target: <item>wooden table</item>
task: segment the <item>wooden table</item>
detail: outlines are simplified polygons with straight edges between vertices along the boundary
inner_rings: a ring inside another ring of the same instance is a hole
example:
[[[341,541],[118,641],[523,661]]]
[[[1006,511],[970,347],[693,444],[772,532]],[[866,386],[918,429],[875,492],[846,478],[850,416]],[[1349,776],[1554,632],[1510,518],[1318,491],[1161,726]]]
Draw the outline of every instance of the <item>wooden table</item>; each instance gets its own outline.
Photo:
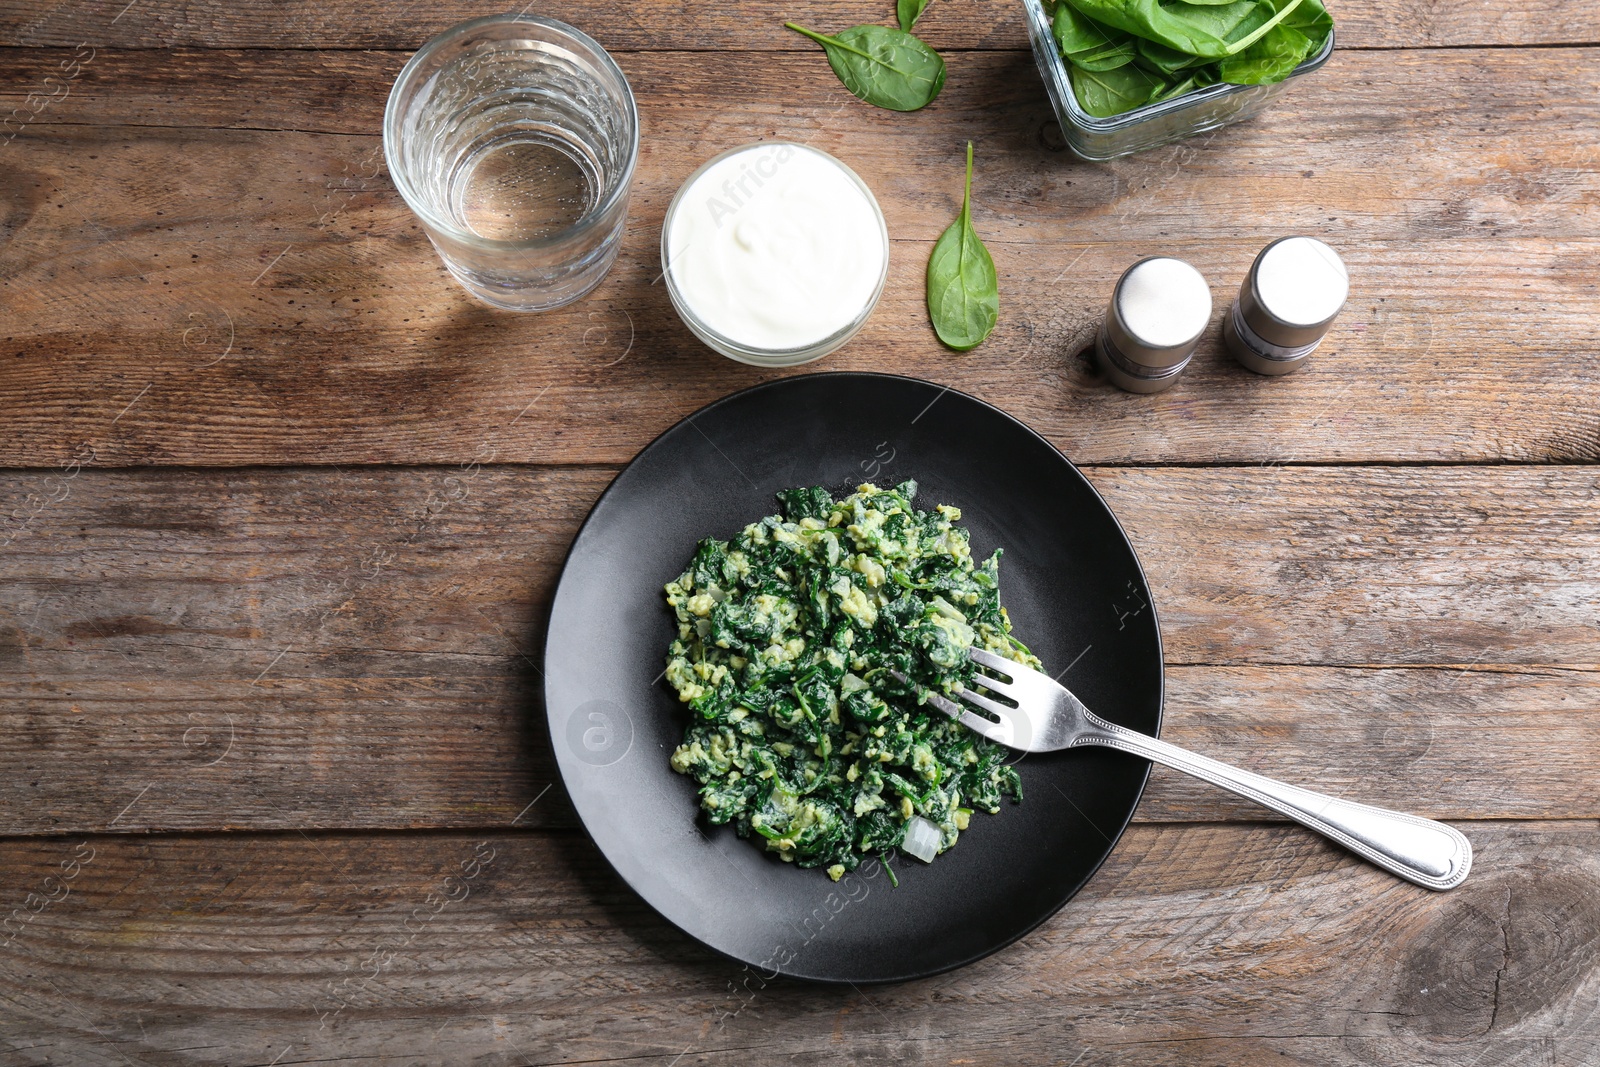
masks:
[[[950,64],[944,95],[921,114],[889,114],[854,101],[782,18],[828,30],[893,18],[889,1],[630,5],[581,0],[550,10],[613,48],[638,93],[645,135],[623,258],[592,297],[559,312],[521,317],[480,308],[452,283],[383,172],[378,132],[387,90],[411,48],[495,3],[358,4],[345,0],[15,0],[0,6],[0,114],[12,113],[0,159],[0,839],[0,1064],[568,1063],[1329,1064],[1567,1065],[1600,1063],[1600,748],[1594,683],[1600,658],[1600,409],[1597,405],[1600,11],[1593,3],[1336,1],[1340,50],[1258,121],[1109,165],[1076,163],[1062,148],[1013,0],[936,0],[919,29]],[[955,973],[896,987],[820,988],[758,978],[686,940],[621,884],[576,826],[556,774],[537,700],[543,621],[561,555],[598,492],[653,435],[719,395],[776,376],[717,357],[690,338],[654,280],[662,211],[681,179],[720,149],[776,135],[810,141],[846,159],[878,193],[894,243],[887,294],[862,335],[817,368],[907,372],[977,394],[1028,421],[1082,466],[1130,530],[1153,584],[1169,661],[1167,737],[1275,776],[1453,821],[1478,849],[1472,879],[1448,895],[1409,886],[1234,798],[1160,769],[1109,864],[1063,912],[1015,946]],[[1354,294],[1330,341],[1301,374],[1268,380],[1239,369],[1211,335],[1179,387],[1154,398],[1107,386],[1084,353],[1115,276],[1139,255],[1178,253],[1204,270],[1222,301],[1264,241],[1294,231],[1324,237],[1350,262]],[[985,346],[961,356],[940,348],[926,323],[921,280],[931,242],[956,212],[965,139],[977,141],[975,218],[1001,273],[1002,321]]]

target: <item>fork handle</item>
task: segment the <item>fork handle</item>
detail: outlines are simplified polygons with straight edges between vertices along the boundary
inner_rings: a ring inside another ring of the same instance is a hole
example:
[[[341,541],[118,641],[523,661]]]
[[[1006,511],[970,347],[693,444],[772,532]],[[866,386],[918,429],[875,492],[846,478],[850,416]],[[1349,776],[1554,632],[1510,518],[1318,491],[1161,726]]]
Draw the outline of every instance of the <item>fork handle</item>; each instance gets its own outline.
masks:
[[[1080,736],[1072,746],[1095,745],[1117,749],[1172,767],[1253,800],[1323,834],[1371,862],[1403,878],[1433,890],[1448,890],[1462,883],[1469,873],[1473,852],[1467,839],[1454,828],[1433,820],[1339,799],[1278,781],[1188,751],[1170,743],[1116,725],[1089,714],[1093,732]]]

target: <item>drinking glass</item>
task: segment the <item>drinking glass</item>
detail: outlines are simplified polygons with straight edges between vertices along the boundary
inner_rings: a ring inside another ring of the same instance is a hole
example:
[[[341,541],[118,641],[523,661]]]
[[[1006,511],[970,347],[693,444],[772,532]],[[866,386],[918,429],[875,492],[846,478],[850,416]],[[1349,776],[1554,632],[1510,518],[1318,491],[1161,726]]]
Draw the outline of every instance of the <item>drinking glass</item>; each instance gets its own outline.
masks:
[[[424,228],[448,269],[470,293],[494,307],[523,311],[547,310],[572,302],[596,287],[616,258],[624,227],[639,141],[637,106],[624,74],[603,48],[586,34],[556,20],[530,15],[501,15],[475,19],[451,28],[423,46],[403,68],[389,96],[384,122],[384,151],[391,179]]]

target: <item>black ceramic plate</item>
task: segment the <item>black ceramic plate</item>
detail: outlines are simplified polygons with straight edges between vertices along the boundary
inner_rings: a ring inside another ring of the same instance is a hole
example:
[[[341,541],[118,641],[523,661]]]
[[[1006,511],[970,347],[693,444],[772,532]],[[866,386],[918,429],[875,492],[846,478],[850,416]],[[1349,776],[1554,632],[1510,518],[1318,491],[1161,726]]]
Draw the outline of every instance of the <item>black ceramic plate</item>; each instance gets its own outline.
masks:
[[[607,488],[574,541],[554,599],[545,656],[545,693],[552,740],[567,789],[590,835],[624,880],[660,913],[695,939],[758,970],[834,982],[896,981],[940,972],[983,957],[1022,936],[1061,909],[1104,861],[1137,805],[1149,764],[1126,754],[1095,749],[1026,757],[1018,764],[1026,799],[992,816],[977,812],[956,847],[928,866],[902,855],[893,862],[899,888],[873,863],[834,884],[822,870],[801,870],[698,818],[694,782],[671,771],[667,760],[684,732],[685,712],[661,677],[674,627],[661,587],[682,572],[701,537],[725,538],[775,509],[774,493],[787,487],[918,480],[920,506],[948,503],[962,508],[976,557],[1002,546],[1001,591],[1018,636],[1099,715],[1143,732],[1158,732],[1162,705],[1162,653],[1150,594],[1131,545],[1098,493],[1056,449],[1021,423],[986,403],[927,382],[885,375],[838,373],[786,378],[730,396],[685,419],[648,446]]]

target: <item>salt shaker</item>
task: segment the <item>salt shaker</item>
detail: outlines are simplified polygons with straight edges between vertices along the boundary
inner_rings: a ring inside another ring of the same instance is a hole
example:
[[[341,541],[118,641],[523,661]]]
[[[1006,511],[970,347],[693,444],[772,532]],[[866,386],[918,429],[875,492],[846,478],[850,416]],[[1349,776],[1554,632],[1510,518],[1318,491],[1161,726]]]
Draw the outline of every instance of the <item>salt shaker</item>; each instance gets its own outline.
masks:
[[[1300,368],[1320,343],[1348,297],[1349,284],[1347,271],[1341,258],[1323,242],[1304,236],[1289,236],[1270,243],[1258,254],[1241,286],[1240,292],[1224,322],[1224,339],[1237,360],[1248,369],[1265,375],[1284,375]]]
[[[1123,390],[1139,393],[1156,393],[1170,387],[1182,373],[1210,319],[1212,304],[1210,288],[1198,270],[1187,262],[1169,257],[1150,257],[1133,264],[1119,279],[1095,344],[1096,359],[1108,378]]]

